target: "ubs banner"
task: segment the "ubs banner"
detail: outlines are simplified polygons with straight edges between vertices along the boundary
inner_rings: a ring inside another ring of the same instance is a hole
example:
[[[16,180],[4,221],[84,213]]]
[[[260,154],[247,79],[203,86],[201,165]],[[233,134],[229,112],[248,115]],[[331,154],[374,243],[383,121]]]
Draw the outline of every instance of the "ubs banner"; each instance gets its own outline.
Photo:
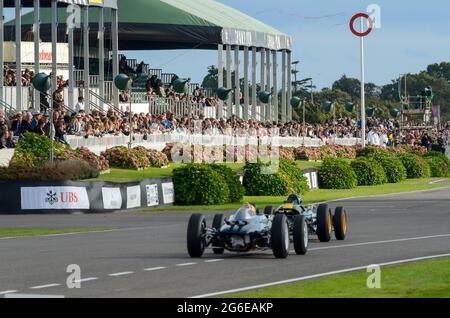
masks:
[[[84,183],[78,182],[0,182],[0,194],[1,198],[0,213],[5,214],[50,213],[66,213],[81,212],[86,213],[111,212],[132,209],[159,207],[174,204],[174,188],[171,179],[150,179],[137,183],[128,183],[120,184],[105,182]]]

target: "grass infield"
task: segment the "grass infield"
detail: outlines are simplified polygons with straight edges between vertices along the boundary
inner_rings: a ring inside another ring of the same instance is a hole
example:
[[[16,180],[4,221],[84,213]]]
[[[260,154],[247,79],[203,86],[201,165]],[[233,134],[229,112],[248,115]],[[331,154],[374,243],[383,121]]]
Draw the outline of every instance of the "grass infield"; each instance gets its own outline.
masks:
[[[96,232],[113,230],[113,228],[105,227],[96,227],[94,228],[78,228],[56,229],[43,229],[21,228],[0,228],[0,238],[13,237],[24,237],[37,236],[52,235],[74,233],[81,233]]]
[[[230,298],[450,298],[450,258],[437,259],[439,260],[423,261],[409,264],[381,267],[381,289],[369,289],[366,282],[371,274],[364,271],[342,274],[283,285],[241,293],[227,295],[223,297]]]

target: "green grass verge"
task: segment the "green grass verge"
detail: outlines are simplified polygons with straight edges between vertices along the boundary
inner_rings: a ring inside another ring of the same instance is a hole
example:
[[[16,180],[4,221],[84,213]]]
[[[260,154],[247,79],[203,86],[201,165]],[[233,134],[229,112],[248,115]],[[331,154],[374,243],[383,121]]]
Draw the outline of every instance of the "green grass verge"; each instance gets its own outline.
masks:
[[[450,187],[450,184],[428,184],[433,181],[442,180],[438,178],[430,179],[412,179],[396,184],[387,184],[376,186],[366,186],[360,187],[350,190],[326,190],[322,189],[310,192],[304,195],[303,198],[306,204],[349,198],[350,197],[363,197],[375,195],[382,195],[436,189]],[[170,210],[176,212],[212,211],[233,210],[237,209],[245,202],[256,203],[259,207],[263,207],[269,205],[277,206],[286,200],[286,197],[245,197],[241,203],[211,206],[173,206],[168,208],[146,209],[142,212],[158,212]],[[445,179],[449,181],[450,179]]]
[[[0,228],[0,238],[11,237],[26,237],[33,236],[52,235],[59,234],[76,233],[80,233],[97,232],[104,231],[113,230],[113,228],[105,227],[96,227],[94,228],[78,228],[56,229],[46,229],[12,228]]]
[[[224,297],[237,298],[446,298],[450,297],[450,258],[446,258],[436,260],[419,262],[410,264],[382,267],[381,272],[381,289],[371,289],[367,288],[367,280],[370,274],[364,271],[337,275],[310,280],[292,284],[278,286],[241,293],[227,295]]]

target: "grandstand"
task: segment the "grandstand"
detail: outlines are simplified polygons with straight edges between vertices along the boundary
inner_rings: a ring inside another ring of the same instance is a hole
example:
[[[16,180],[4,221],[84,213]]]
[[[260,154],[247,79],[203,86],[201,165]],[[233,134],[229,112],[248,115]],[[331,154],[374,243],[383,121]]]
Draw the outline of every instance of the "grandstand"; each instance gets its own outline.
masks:
[[[85,96],[87,108],[105,110],[112,104],[115,110],[120,109],[118,93],[113,84],[113,77],[122,71],[117,49],[127,51],[177,49],[203,49],[216,50],[218,56],[219,86],[234,90],[225,103],[220,102],[214,111],[217,118],[239,115],[245,119],[252,118],[287,121],[293,118],[289,101],[292,95],[291,78],[291,37],[236,10],[212,0],[201,0],[189,1],[173,0],[151,1],[137,0],[131,1],[117,0],[118,10],[109,12],[92,5],[82,11],[82,30],[75,30],[71,36],[66,34],[68,13],[66,5],[55,6],[56,1],[21,1],[29,6],[42,3],[39,13],[40,24],[36,22],[37,16],[32,12],[21,16],[17,9],[16,19],[7,23],[3,32],[5,41],[21,43],[20,39],[25,37],[33,27],[38,32],[32,36],[41,39],[45,43],[50,43],[54,39],[58,39],[57,43],[68,45],[70,58],[68,60],[69,85],[65,91],[65,99],[68,109],[73,109],[79,95]],[[176,74],[165,73],[160,69],[152,69],[150,65],[125,58],[123,66],[133,72],[134,84],[131,99],[138,109],[150,108],[146,87],[147,83],[155,74],[167,89]],[[17,87],[17,95],[11,94],[10,104],[14,109],[21,110],[27,109],[30,104],[38,105],[37,94],[21,93],[21,88]],[[274,95],[279,91],[281,97],[272,99],[270,103],[262,104],[257,97],[257,87]],[[231,75],[234,71],[237,83],[243,75],[244,79],[243,92],[240,85],[233,87]],[[52,28],[52,19],[57,13],[58,19],[57,27]],[[193,94],[198,84],[190,83],[189,94]],[[215,94],[211,90],[202,93],[208,98]],[[68,1],[64,3],[84,3],[88,1]],[[158,104],[171,105],[170,101],[162,101]],[[5,1],[5,5],[12,6],[14,1]],[[240,65],[244,65],[244,75],[240,73]],[[16,30],[21,30],[19,37],[15,37]],[[116,1],[104,0],[105,5]],[[223,80],[224,68],[228,77]],[[36,97],[30,101],[27,95]],[[53,2],[54,8],[47,8]],[[119,39],[116,44],[114,35]],[[257,71],[258,63],[261,67]]]

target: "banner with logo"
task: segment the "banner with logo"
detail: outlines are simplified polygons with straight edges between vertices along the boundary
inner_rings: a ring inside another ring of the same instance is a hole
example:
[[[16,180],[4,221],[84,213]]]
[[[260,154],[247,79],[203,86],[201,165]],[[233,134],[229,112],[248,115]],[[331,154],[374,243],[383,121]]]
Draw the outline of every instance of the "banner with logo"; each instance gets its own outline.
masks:
[[[86,188],[82,187],[25,187],[21,189],[21,209],[24,210],[90,210],[90,204]]]

